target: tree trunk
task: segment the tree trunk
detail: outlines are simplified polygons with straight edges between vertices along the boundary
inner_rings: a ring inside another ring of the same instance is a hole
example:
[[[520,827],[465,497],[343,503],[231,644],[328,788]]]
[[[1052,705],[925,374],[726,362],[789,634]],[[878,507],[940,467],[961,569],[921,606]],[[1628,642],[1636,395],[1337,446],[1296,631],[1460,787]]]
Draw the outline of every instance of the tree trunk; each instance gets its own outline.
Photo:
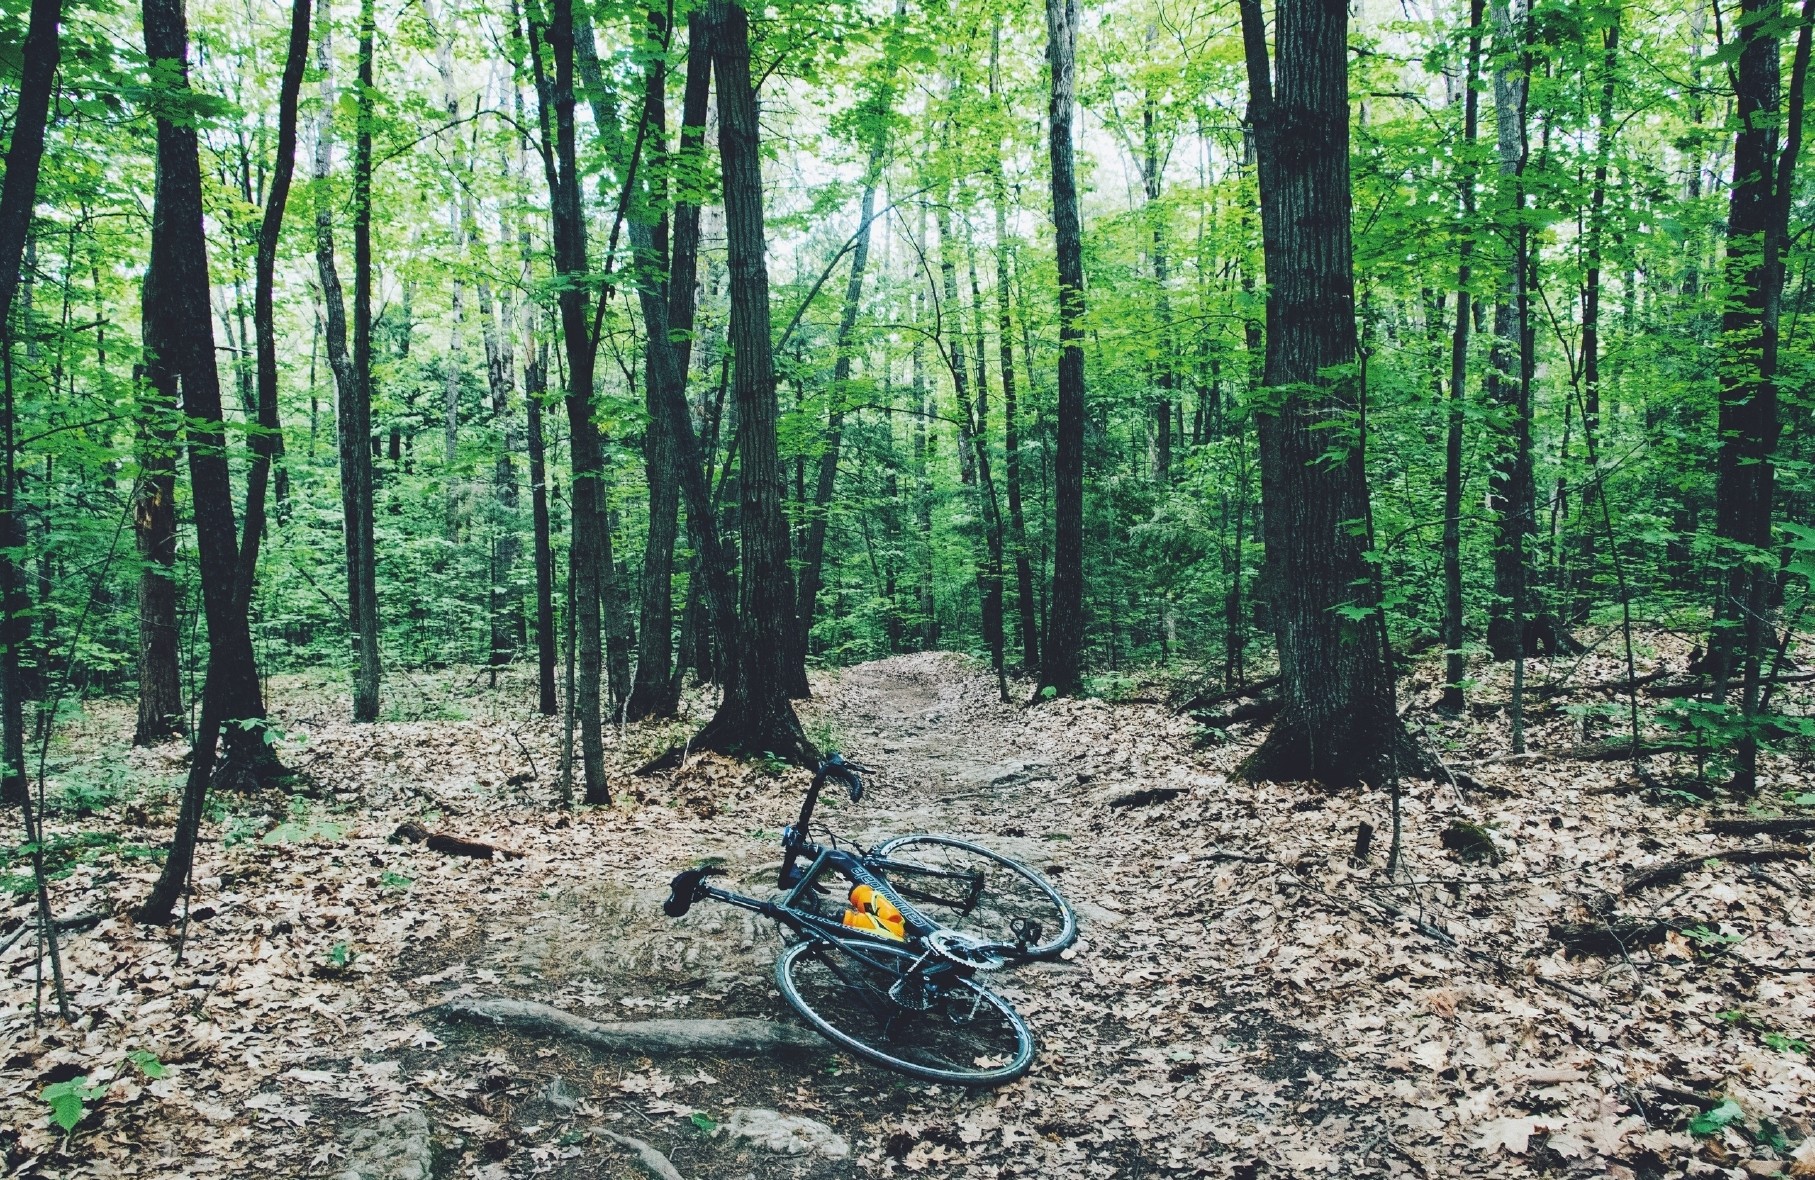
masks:
[[[371,296],[372,274],[371,217],[372,133],[374,118],[373,49],[375,17],[373,0],[361,0],[358,51],[357,125],[353,169],[354,294],[350,398],[341,403],[343,434],[350,434],[354,444],[350,449],[343,438],[343,483],[352,482],[346,524],[348,540],[349,598],[357,600],[357,655],[353,707],[354,720],[373,721],[378,717],[380,675],[378,640],[380,624],[376,590],[374,521],[374,486],[371,453],[366,444],[371,435]]]
[[[142,921],[167,922],[188,881],[206,793],[213,770],[220,727],[238,703],[256,700],[259,688],[246,614],[236,608],[235,575],[237,541],[209,301],[210,292],[196,128],[191,121],[157,118],[158,159],[150,261],[145,280],[142,311],[147,377],[166,401],[181,399],[185,419],[193,506],[209,652],[201,718],[175,832],[158,881],[138,913]],[[144,0],[142,16],[149,67],[178,92],[188,89],[187,32],[182,0]]]
[[[50,99],[60,55],[61,0],[32,0],[4,178],[0,185],[0,347],[5,348],[4,403],[0,407],[4,470],[0,470],[0,805],[27,805],[23,726],[24,681],[21,672],[21,650],[30,634],[29,603],[17,557],[24,552],[24,531],[15,509],[16,411],[12,374],[12,304],[19,285],[36,199]]]
[[[251,437],[252,461],[248,469],[245,516],[235,578],[235,608],[242,616],[249,612],[256,578],[258,557],[266,524],[266,498],[273,467],[282,460],[283,445],[278,406],[277,344],[274,317],[275,259],[294,172],[297,110],[309,45],[311,0],[294,0],[285,66],[280,83],[276,155],[256,250],[253,325],[256,342],[256,428]]]
[[[586,229],[580,201],[575,130],[574,64],[576,35],[572,0],[554,0],[552,21],[545,33],[556,67],[552,86],[538,84],[545,127],[551,116],[555,129],[553,157],[544,156],[549,172],[555,267],[561,281],[558,301],[564,346],[568,362],[566,402],[573,473],[571,500],[571,557],[574,567],[573,613],[577,638],[577,695],[572,708],[579,714],[586,802],[609,803],[609,790],[604,775],[601,709],[602,656],[600,606],[605,537],[602,503],[603,457],[599,432],[593,417],[594,353],[590,322],[590,300],[583,282],[587,271]]]
[[[790,695],[797,697],[810,696],[805,670],[805,659],[823,577],[824,553],[841,446],[845,396],[851,368],[850,341],[861,305],[865,271],[867,266],[878,175],[885,145],[880,134],[872,149],[860,206],[860,221],[852,249],[852,259],[841,316],[834,340],[834,367],[824,448],[819,460],[813,503],[806,532],[801,569],[790,672]]]
[[[1168,290],[1169,272],[1165,212],[1159,202],[1162,189],[1163,157],[1160,151],[1155,104],[1149,91],[1142,102],[1143,150],[1142,173],[1145,203],[1143,211],[1149,224],[1159,346],[1155,380],[1159,395],[1153,406],[1154,443],[1151,466],[1153,479],[1162,485],[1170,482],[1172,467],[1172,413],[1175,382],[1170,302]]]
[[[1524,15],[1513,11],[1509,0],[1494,0],[1493,16],[1499,61],[1494,74],[1498,168],[1501,181],[1511,195],[1513,256],[1495,305],[1493,339],[1489,352],[1486,395],[1503,420],[1511,438],[1502,437],[1490,471],[1489,491],[1494,513],[1494,590],[1486,638],[1493,659],[1514,661],[1519,667],[1532,645],[1527,643],[1529,624],[1525,607],[1531,546],[1535,535],[1535,490],[1530,443],[1530,407],[1523,399],[1524,329],[1519,291],[1529,289],[1529,233],[1525,230],[1524,161],[1526,94],[1530,83],[1514,52]]]
[[[556,716],[556,644],[553,599],[554,572],[542,411],[547,387],[547,365],[546,344],[536,343],[525,367],[525,387],[532,509],[532,524],[536,586],[536,613],[535,634],[538,657],[538,712],[545,716]]]
[[[1048,62],[1050,70],[1049,145],[1059,292],[1059,338],[1061,351],[1057,387],[1057,452],[1054,463],[1053,515],[1055,523],[1051,599],[1044,659],[1039,679],[1041,688],[1064,696],[1081,691],[1084,626],[1083,587],[1083,500],[1085,397],[1083,338],[1084,298],[1080,214],[1074,169],[1073,124],[1075,105],[1075,44],[1080,15],[1078,0],[1047,0]]]
[[[1735,789],[1748,795],[1756,789],[1762,654],[1772,629],[1765,615],[1777,573],[1771,551],[1773,540],[1774,458],[1779,436],[1777,369],[1780,337],[1779,320],[1794,172],[1800,149],[1815,0],[1804,0],[1794,60],[1783,146],[1778,148],[1781,0],[1744,0],[1736,31],[1740,41],[1736,83],[1738,130],[1736,135],[1725,266],[1730,294],[1721,324],[1727,359],[1721,370],[1716,531],[1724,567],[1710,648],[1718,700],[1737,671],[1741,681],[1743,727],[1736,751]]]
[[[1457,278],[1456,319],[1452,339],[1445,465],[1445,510],[1442,546],[1445,576],[1444,644],[1446,651],[1446,681],[1441,704],[1446,710],[1459,711],[1464,705],[1462,682],[1466,676],[1461,550],[1464,436],[1470,318],[1473,312],[1471,282],[1476,204],[1473,153],[1478,137],[1478,102],[1477,85],[1485,0],[1471,0],[1469,44],[1464,97],[1464,147],[1459,182],[1462,211]]]
[[[729,654],[725,693],[716,714],[694,741],[694,747],[741,755],[769,754],[811,767],[818,753],[805,736],[788,697],[788,666],[794,606],[776,433],[777,409],[764,238],[757,104],[751,77],[747,17],[740,5],[712,0],[707,11],[712,23],[728,255],[731,345],[735,356],[734,396],[738,414],[739,488],[743,572],[740,585],[738,641]]]
[[[1362,539],[1351,526],[1369,514],[1364,457],[1358,445],[1334,461],[1326,458],[1336,425],[1352,431],[1360,411],[1351,245],[1347,67],[1347,7],[1316,0],[1281,0],[1277,9],[1278,92],[1272,90],[1260,0],[1242,0],[1241,11],[1251,101],[1249,120],[1256,138],[1267,289],[1264,388],[1255,420],[1260,443],[1266,572],[1281,668],[1282,712],[1265,742],[1243,765],[1243,774],[1256,779],[1381,783],[1391,773],[1398,727],[1392,705],[1393,682],[1384,661],[1377,593]]]

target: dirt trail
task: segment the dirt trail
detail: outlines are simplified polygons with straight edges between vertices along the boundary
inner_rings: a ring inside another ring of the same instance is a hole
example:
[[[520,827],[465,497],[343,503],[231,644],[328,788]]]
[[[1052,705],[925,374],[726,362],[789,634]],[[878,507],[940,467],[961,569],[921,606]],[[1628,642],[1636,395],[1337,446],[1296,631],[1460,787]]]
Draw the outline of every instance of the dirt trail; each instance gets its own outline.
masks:
[[[929,652],[819,675],[802,717],[818,739],[875,768],[861,805],[829,792],[817,822],[857,844],[920,829],[967,836],[1040,867],[1080,911],[1082,937],[1064,959],[995,977],[1041,1038],[1031,1074],[987,1094],[927,1086],[826,1049],[772,1059],[639,1058],[437,1017],[441,1000],[485,996],[550,1004],[591,1019],[753,1017],[799,1024],[772,984],[776,931],[745,912],[703,903],[677,922],[659,912],[673,873],[710,856],[747,892],[774,889],[779,829],[794,818],[807,777],[703,756],[674,774],[638,779],[629,772],[698,720],[612,732],[614,806],[563,810],[552,782],[559,727],[526,711],[532,685],[513,682],[474,712],[450,686],[442,717],[359,726],[331,721],[345,702],[286,689],[285,730],[307,727],[316,798],[210,822],[183,961],[172,964],[175,935],[112,917],[64,946],[79,1027],[34,1029],[24,943],[10,951],[0,1025],[21,1047],[0,1065],[0,1152],[42,1160],[24,1175],[396,1176],[368,1159],[431,1161],[435,1178],[644,1177],[624,1138],[644,1140],[688,1180],[830,1180],[898,1174],[970,1180],[1012,1177],[1616,1176],[1657,1180],[1757,1165],[1795,1149],[1814,1166],[1815,1065],[1801,1049],[1815,1023],[1807,962],[1815,931],[1806,862],[1753,871],[1713,862],[1664,891],[1622,901],[1628,913],[1660,912],[1688,934],[1613,961],[1565,958],[1547,934],[1551,922],[1579,920],[1637,869],[1735,845],[1705,831],[1706,812],[1619,789],[1616,767],[1480,765],[1469,797],[1448,785],[1406,783],[1404,872],[1388,882],[1379,855],[1351,861],[1358,825],[1387,828],[1385,792],[1330,794],[1303,784],[1245,784],[1227,776],[1257,733],[1200,748],[1195,723],[1157,706],[1060,699],[1027,710],[999,701],[993,677],[963,657]],[[156,866],[118,858],[79,865],[58,885],[62,908],[114,912],[112,898],[142,895]],[[120,800],[89,823],[168,829],[182,767],[178,748],[141,757],[171,788]],[[73,1140],[49,1127],[38,1091],[75,1074],[117,1079]],[[519,857],[480,862],[388,840],[405,820],[502,846]],[[1499,863],[1460,863],[1440,838],[1457,819],[1491,833]],[[1742,1112],[1712,1140],[1687,1134],[1691,1092]],[[760,1108],[815,1122],[813,1133],[740,1139]],[[125,744],[133,716],[126,707],[89,723],[95,758]],[[1573,744],[1577,719],[1558,708],[1529,718],[1539,747]],[[173,1071],[141,1086],[120,1062],[144,1045]],[[1476,726],[1455,740],[1494,748]]]

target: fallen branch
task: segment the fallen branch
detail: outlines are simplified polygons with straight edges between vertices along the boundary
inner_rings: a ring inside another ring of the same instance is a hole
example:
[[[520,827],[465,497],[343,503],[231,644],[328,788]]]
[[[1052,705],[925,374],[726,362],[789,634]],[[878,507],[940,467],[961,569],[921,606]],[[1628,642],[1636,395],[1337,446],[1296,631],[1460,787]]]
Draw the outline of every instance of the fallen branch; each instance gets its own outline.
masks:
[[[665,1155],[645,1141],[601,1128],[598,1133],[604,1138],[625,1148],[631,1152],[642,1169],[658,1180],[685,1180]]]
[[[496,997],[458,998],[435,1007],[444,1018],[544,1034],[588,1045],[600,1051],[651,1055],[666,1054],[759,1055],[784,1049],[824,1048],[824,1042],[806,1031],[785,1024],[753,1018],[698,1019],[668,1019],[607,1023],[595,1021],[543,1003]]]
[[[1573,692],[1627,692],[1649,685],[1664,678],[1667,674],[1667,669],[1660,667],[1651,672],[1633,679],[1605,681],[1571,685],[1567,676],[1548,683],[1526,686],[1526,695],[1547,698]]]
[[[406,822],[396,829],[391,838],[392,842],[405,841],[424,844],[431,850],[450,855],[462,856],[485,860],[520,858],[522,854],[486,843],[443,833],[435,833],[414,822]]]
[[[98,912],[55,919],[54,926],[58,932],[75,932],[89,929],[99,924],[107,916]],[[39,923],[35,916],[24,920],[0,945],[0,955],[8,950],[25,935],[38,929]]]
[[[1278,697],[1265,697],[1239,705],[1224,713],[1216,714],[1192,713],[1193,719],[1210,728],[1223,729],[1236,723],[1270,720],[1284,710],[1284,700]]]
[[[1629,896],[1645,888],[1674,882],[1710,861],[1720,861],[1739,864],[1757,864],[1788,861],[1807,861],[1809,853],[1802,848],[1767,845],[1693,855],[1646,868],[1628,876],[1622,885],[1620,893]]]
[[[1573,746],[1559,749],[1493,756],[1449,764],[1453,766],[1479,766],[1509,763],[1523,763],[1565,761],[1611,761],[1624,760],[1634,756],[1633,744],[1625,738],[1612,741]],[[1641,742],[1636,752],[1639,758],[1657,754],[1691,752],[1696,748],[1693,743],[1678,741]]]
[[[1184,712],[1201,709],[1263,695],[1279,685],[1279,676],[1271,676],[1231,689],[1212,693],[1200,690],[1174,707],[1177,712]]]
[[[1766,835],[1780,837],[1815,839],[1815,818],[1782,818],[1778,819],[1719,819],[1708,821],[1707,830],[1715,834],[1744,836],[1755,835]]]
[[[1110,800],[1108,806],[1113,809],[1123,809],[1149,806],[1156,803],[1167,802],[1184,794],[1186,789],[1178,787],[1156,787],[1127,793]]]
[[[1548,928],[1549,937],[1569,949],[1602,957],[1621,955],[1631,950],[1663,941],[1670,927],[1660,920],[1622,918],[1602,923],[1554,923]]]

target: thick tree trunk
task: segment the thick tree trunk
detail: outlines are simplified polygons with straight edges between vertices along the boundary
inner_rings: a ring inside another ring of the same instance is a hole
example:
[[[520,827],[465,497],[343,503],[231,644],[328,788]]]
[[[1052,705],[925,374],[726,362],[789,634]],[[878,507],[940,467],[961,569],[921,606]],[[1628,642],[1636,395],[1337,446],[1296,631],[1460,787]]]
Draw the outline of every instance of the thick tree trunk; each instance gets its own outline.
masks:
[[[735,358],[735,402],[737,406],[742,573],[738,641],[730,653],[727,683],[718,711],[693,742],[695,746],[744,756],[766,753],[811,767],[818,754],[806,737],[789,701],[787,669],[795,604],[789,568],[788,528],[784,514],[776,431],[777,411],[764,235],[757,107],[750,69],[747,16],[739,5],[713,0],[707,11],[712,22],[728,257],[731,344]]]
[[[1319,0],[1281,0],[1276,10],[1277,93],[1270,80],[1260,0],[1242,0],[1241,10],[1251,98],[1249,117],[1256,138],[1267,285],[1264,388],[1256,422],[1260,445],[1268,588],[1280,661],[1283,710],[1264,744],[1242,767],[1253,779],[1383,782],[1391,772],[1399,729],[1392,705],[1393,683],[1384,661],[1376,585],[1352,523],[1368,516],[1368,495],[1362,450],[1354,445],[1339,460],[1326,458],[1335,424],[1350,430],[1361,412],[1351,252],[1346,7]]]
[[[0,470],[0,805],[27,804],[23,728],[24,679],[21,673],[21,650],[29,635],[28,599],[17,556],[25,551],[23,529],[15,510],[16,412],[13,387],[11,313],[29,240],[53,82],[60,57],[61,0],[32,0],[4,178],[0,185],[0,347],[5,347],[4,402],[0,407],[4,470]]]
[[[583,284],[587,269],[585,228],[577,170],[574,71],[576,33],[572,0],[555,0],[546,39],[555,56],[553,86],[538,86],[547,124],[551,115],[555,131],[553,156],[549,163],[555,265],[562,282],[558,299],[563,340],[568,363],[566,402],[573,473],[571,547],[574,570],[573,613],[577,640],[577,693],[572,709],[579,714],[586,802],[610,802],[604,771],[601,721],[602,639],[600,621],[601,579],[604,569],[605,522],[602,506],[603,457],[601,439],[593,417],[594,353],[590,321],[590,300]]]
[[[1055,522],[1051,600],[1040,688],[1065,696],[1082,690],[1082,651],[1085,627],[1083,597],[1083,501],[1085,397],[1083,342],[1084,297],[1080,216],[1074,165],[1073,124],[1075,109],[1075,44],[1080,15],[1078,0],[1047,0],[1048,62],[1050,71],[1049,142],[1058,278],[1060,355],[1057,386],[1057,452],[1054,462],[1053,514]]]
[[[1769,556],[1773,542],[1774,460],[1780,433],[1777,373],[1780,338],[1779,320],[1794,173],[1800,150],[1815,0],[1805,0],[1795,53],[1783,145],[1778,147],[1781,0],[1744,0],[1736,34],[1740,41],[1736,88],[1739,129],[1736,135],[1725,266],[1730,293],[1721,324],[1726,356],[1721,372],[1716,529],[1724,567],[1710,648],[1718,700],[1736,673],[1740,679],[1743,728],[1736,752],[1735,789],[1748,794],[1756,790],[1758,741],[1756,717],[1761,705],[1762,655],[1773,630],[1766,615],[1777,570]]]
[[[1464,429],[1466,415],[1469,330],[1473,309],[1471,283],[1476,205],[1473,153],[1478,137],[1478,101],[1477,86],[1485,0],[1471,0],[1469,44],[1464,93],[1463,163],[1459,180],[1463,223],[1460,229],[1455,326],[1452,338],[1445,463],[1443,548],[1445,599],[1443,638],[1446,651],[1446,679],[1441,707],[1455,712],[1464,706],[1462,683],[1466,674],[1461,549]]]
[[[167,401],[181,400],[185,419],[194,517],[209,648],[202,714],[173,840],[157,883],[138,913],[142,921],[168,922],[189,878],[205,795],[213,772],[220,727],[236,703],[257,699],[259,689],[246,613],[236,608],[235,575],[237,541],[209,301],[210,292],[197,139],[194,123],[161,117],[157,121],[158,168],[153,210],[151,255],[143,293],[146,375]],[[187,89],[187,28],[181,0],[144,0],[142,16],[148,62],[175,88]]]
[[[554,574],[543,422],[543,399],[547,391],[547,367],[546,344],[536,343],[525,367],[526,423],[531,487],[533,547],[536,578],[536,611],[535,636],[538,658],[538,712],[546,717],[557,714],[556,686],[556,644],[553,599]]]

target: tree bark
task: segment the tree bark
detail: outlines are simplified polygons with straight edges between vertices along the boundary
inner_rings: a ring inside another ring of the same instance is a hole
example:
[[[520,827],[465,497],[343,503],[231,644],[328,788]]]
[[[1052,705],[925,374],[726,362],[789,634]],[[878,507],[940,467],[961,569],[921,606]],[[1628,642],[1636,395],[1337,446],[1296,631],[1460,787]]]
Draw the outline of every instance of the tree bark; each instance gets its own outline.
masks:
[[[525,391],[532,508],[532,524],[536,588],[536,613],[535,634],[538,658],[538,712],[545,716],[555,716],[558,710],[556,695],[556,644],[553,601],[554,572],[542,412],[547,386],[546,344],[535,343],[525,367]]]
[[[728,257],[731,345],[735,359],[734,397],[737,408],[742,576],[740,583],[738,641],[730,652],[727,682],[717,713],[693,742],[695,746],[738,755],[770,754],[809,767],[819,755],[805,736],[789,699],[787,669],[795,603],[789,568],[789,536],[784,514],[776,431],[777,409],[764,238],[757,104],[751,77],[747,16],[741,5],[713,0],[707,11],[712,22]]]
[[[1450,711],[1460,710],[1465,704],[1462,683],[1466,675],[1461,549],[1461,527],[1463,484],[1463,455],[1470,320],[1473,310],[1471,281],[1476,207],[1474,151],[1478,136],[1478,75],[1485,0],[1471,0],[1469,44],[1464,97],[1463,160],[1458,184],[1463,218],[1458,245],[1456,317],[1452,341],[1446,438],[1443,549],[1445,597],[1443,636],[1446,653],[1446,682],[1440,705]]]
[[[377,720],[381,674],[378,641],[380,623],[376,595],[373,475],[371,453],[366,444],[371,435],[371,296],[372,274],[371,217],[372,133],[374,118],[373,48],[375,21],[373,0],[361,0],[359,24],[357,122],[353,170],[354,291],[350,399],[343,401],[343,483],[352,482],[345,527],[348,538],[349,598],[358,600],[357,621],[357,662],[352,715],[357,722]],[[354,445],[347,447],[344,434],[350,434]]]
[[[1765,614],[1777,573],[1773,544],[1774,459],[1781,430],[1778,411],[1779,320],[1794,173],[1800,149],[1815,0],[1804,0],[1795,54],[1783,145],[1778,147],[1781,0],[1744,0],[1736,31],[1740,48],[1735,78],[1739,130],[1736,134],[1725,265],[1729,295],[1721,325],[1726,362],[1722,365],[1718,425],[1716,530],[1723,567],[1710,648],[1716,700],[1722,700],[1736,671],[1741,680],[1741,725],[1733,787],[1746,795],[1756,790],[1758,739],[1756,716],[1761,703],[1762,655],[1772,628]]]
[[[235,578],[235,609],[242,614],[249,612],[256,578],[258,557],[266,525],[266,497],[274,466],[282,460],[283,444],[278,405],[278,378],[274,302],[276,253],[294,172],[299,94],[310,43],[311,0],[294,0],[284,72],[280,81],[276,157],[261,224],[256,253],[253,327],[256,343],[256,428],[251,437],[252,461],[248,469],[245,516]]]
[[[851,368],[850,341],[860,309],[868,257],[877,181],[885,145],[880,135],[872,148],[860,205],[860,221],[853,245],[851,266],[839,323],[834,340],[834,368],[824,446],[818,464],[812,509],[806,530],[793,637],[794,650],[789,670],[791,695],[798,698],[810,695],[805,669],[805,660],[823,578],[824,553],[842,439],[845,395]]]
[[[590,322],[591,299],[586,288],[587,248],[577,169],[574,70],[576,36],[573,0],[553,0],[551,23],[544,34],[555,58],[552,85],[538,84],[545,125],[552,120],[555,129],[553,154],[544,156],[549,175],[555,268],[561,280],[558,302],[564,347],[568,361],[566,401],[573,477],[571,500],[571,557],[574,567],[572,605],[577,639],[577,692],[573,710],[579,714],[586,802],[609,803],[609,791],[604,775],[601,717],[602,643],[600,611],[605,529],[602,505],[603,456],[600,435],[593,417],[594,353]]]
[[[1075,109],[1075,44],[1080,15],[1078,0],[1046,0],[1050,78],[1049,148],[1057,262],[1060,357],[1058,368],[1056,442],[1053,481],[1054,541],[1051,598],[1039,689],[1063,696],[1082,690],[1082,651],[1085,627],[1083,597],[1083,504],[1085,389],[1082,322],[1085,307],[1080,216],[1074,165],[1073,124]]]
[[[142,313],[147,377],[166,401],[182,400],[201,584],[209,644],[202,713],[174,835],[158,881],[138,913],[142,921],[167,922],[188,881],[206,793],[212,776],[221,725],[237,703],[256,699],[259,689],[246,613],[236,609],[235,574],[237,540],[212,326],[197,135],[193,122],[161,116],[156,119],[158,160],[150,260],[144,284]],[[168,88],[188,90],[187,32],[182,0],[144,0],[142,18],[148,63]]]
[[[1265,370],[1256,423],[1260,443],[1267,581],[1280,660],[1283,710],[1263,745],[1242,765],[1243,774],[1254,779],[1382,782],[1391,772],[1398,726],[1391,704],[1393,685],[1383,657],[1376,585],[1352,522],[1368,517],[1368,493],[1358,432],[1360,403],[1351,246],[1347,63],[1347,7],[1318,0],[1281,0],[1276,11],[1277,92],[1271,81],[1260,0],[1241,0],[1241,11],[1251,104],[1248,117],[1256,138],[1267,289]],[[1340,458],[1326,459],[1333,438],[1355,439]]]
[[[25,552],[24,530],[15,506],[16,412],[12,374],[12,309],[30,236],[51,95],[60,53],[61,0],[32,0],[3,183],[0,187],[0,347],[5,348],[4,403],[0,407],[0,444],[4,445],[0,475],[0,805],[28,804],[24,749],[23,704],[26,688],[20,657],[30,635],[29,600],[18,557]]]

